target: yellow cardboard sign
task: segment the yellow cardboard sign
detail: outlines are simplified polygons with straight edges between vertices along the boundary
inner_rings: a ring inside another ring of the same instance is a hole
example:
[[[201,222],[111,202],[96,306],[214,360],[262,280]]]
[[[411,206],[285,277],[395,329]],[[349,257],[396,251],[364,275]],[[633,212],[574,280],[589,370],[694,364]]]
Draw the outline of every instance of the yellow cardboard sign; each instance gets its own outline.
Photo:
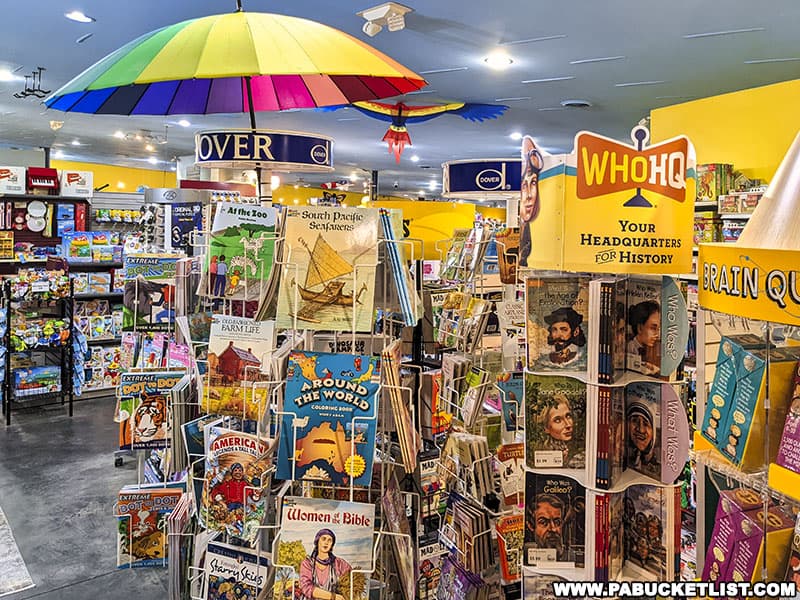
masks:
[[[783,250],[741,247],[737,244],[720,244],[703,244],[699,245],[698,270],[698,301],[703,308],[730,314],[783,324],[800,325],[800,264],[800,250]]]
[[[575,152],[568,155],[539,157],[539,161],[526,162],[523,155],[523,169],[530,169],[531,163],[540,169],[532,177],[523,171],[520,228],[529,227],[531,244],[526,266],[533,268],[593,272],[638,273],[674,273],[691,272],[695,189],[695,157],[693,148],[687,137],[677,138],[649,147],[644,146],[649,136],[645,127],[636,127],[632,133],[636,147],[586,132],[577,134]],[[538,201],[529,220],[525,221],[526,193],[535,195],[537,189]],[[521,265],[526,256],[521,249]],[[529,179],[538,179],[528,185]]]
[[[423,258],[427,260],[442,260],[448,248],[455,229],[473,228],[476,214],[475,204],[451,202],[402,201],[379,200],[371,203],[367,206],[402,210],[403,226],[402,238],[422,240],[424,252],[421,258],[419,243],[414,243],[414,253],[415,259]],[[408,248],[405,253],[410,256],[412,249]],[[399,231],[398,237],[402,236]]]

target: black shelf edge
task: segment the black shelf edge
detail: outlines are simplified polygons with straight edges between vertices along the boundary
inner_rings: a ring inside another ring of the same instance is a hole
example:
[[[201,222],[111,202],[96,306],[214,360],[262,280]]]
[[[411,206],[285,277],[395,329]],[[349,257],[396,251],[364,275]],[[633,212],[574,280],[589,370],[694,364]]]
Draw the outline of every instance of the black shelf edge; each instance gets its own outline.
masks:
[[[72,272],[84,269],[100,269],[119,268],[123,268],[124,264],[121,262],[68,262],[67,263],[69,271]]]
[[[19,200],[46,200],[58,202],[85,202],[90,203],[92,199],[91,197],[66,197],[58,195],[32,194],[12,194],[0,193],[0,200],[8,201]]]
[[[107,293],[74,294],[73,298],[76,300],[85,299],[92,299],[105,298],[120,297],[124,296],[124,292],[105,292]]]
[[[87,345],[100,345],[108,343],[114,343],[119,344],[121,341],[121,337],[116,337],[112,338],[103,338],[87,339]]]

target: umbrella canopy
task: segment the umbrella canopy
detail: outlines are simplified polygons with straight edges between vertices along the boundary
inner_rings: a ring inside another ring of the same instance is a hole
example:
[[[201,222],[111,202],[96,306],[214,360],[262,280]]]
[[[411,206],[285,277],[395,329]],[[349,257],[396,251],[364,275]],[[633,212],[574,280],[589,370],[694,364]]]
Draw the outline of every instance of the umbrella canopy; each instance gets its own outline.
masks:
[[[188,20],[145,34],[104,58],[57,91],[45,101],[46,106],[57,110],[95,114],[140,115],[202,114],[268,111],[337,105],[390,97],[420,89],[427,84],[423,78],[365,43],[336,29],[313,21],[281,15],[240,11]],[[252,107],[248,99],[248,79],[252,92]]]

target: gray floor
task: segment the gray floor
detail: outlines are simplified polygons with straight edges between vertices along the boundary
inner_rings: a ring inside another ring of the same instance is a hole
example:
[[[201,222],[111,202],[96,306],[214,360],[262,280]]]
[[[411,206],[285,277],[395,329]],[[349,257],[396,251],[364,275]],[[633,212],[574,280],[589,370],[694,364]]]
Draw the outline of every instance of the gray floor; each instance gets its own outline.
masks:
[[[4,597],[11,600],[38,598],[45,600],[71,600],[110,599],[163,600],[167,597],[166,569],[117,570],[113,505],[118,491],[123,485],[136,482],[135,462],[128,456],[123,467],[115,469],[113,455],[117,441],[116,425],[113,421],[114,400],[107,398],[77,402],[72,419],[61,407],[14,414],[11,427],[0,424],[0,504],[5,512],[22,555],[35,584],[34,588]]]

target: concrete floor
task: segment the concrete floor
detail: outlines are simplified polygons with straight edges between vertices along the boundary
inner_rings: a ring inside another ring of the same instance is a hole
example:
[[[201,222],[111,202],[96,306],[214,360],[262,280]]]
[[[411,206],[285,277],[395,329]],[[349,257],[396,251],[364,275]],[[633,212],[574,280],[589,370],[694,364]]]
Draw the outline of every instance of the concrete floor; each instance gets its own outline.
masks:
[[[0,424],[0,504],[5,512],[23,558],[35,584],[34,588],[7,596],[2,599],[80,600],[97,599],[124,600],[164,600],[167,596],[167,569],[117,570],[113,506],[118,491],[123,485],[136,482],[136,464],[127,456],[123,467],[115,469],[113,453],[117,446],[117,429],[113,419],[114,401],[111,397],[76,402],[72,419],[61,407],[14,413],[11,427]]]

